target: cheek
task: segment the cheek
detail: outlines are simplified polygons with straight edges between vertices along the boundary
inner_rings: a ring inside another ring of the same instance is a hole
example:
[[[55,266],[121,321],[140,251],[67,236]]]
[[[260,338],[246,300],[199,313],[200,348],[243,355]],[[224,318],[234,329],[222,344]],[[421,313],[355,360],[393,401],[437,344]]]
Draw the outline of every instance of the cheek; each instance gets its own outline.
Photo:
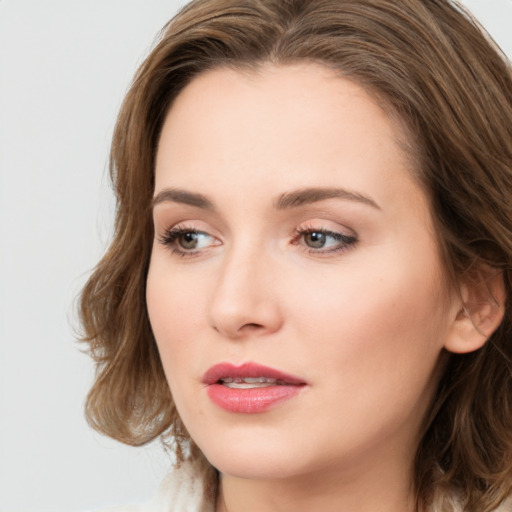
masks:
[[[204,323],[205,312],[200,298],[202,294],[198,287],[198,283],[193,283],[180,277],[180,273],[170,270],[160,256],[152,259],[148,275],[146,290],[146,299],[149,318],[168,381],[171,383],[171,379],[179,378],[180,374],[189,371],[196,359],[194,355],[202,347],[198,333],[205,328]]]
[[[434,373],[448,325],[439,289],[440,277],[432,259],[418,269],[419,256],[410,252],[382,251],[378,259],[360,254],[357,259],[346,259],[336,264],[308,267],[281,262],[269,298],[283,317],[282,328],[266,340],[255,340],[251,354],[256,358],[261,357],[305,378],[312,387],[299,403],[278,422],[266,424],[263,444],[260,428],[222,423],[207,401],[202,399],[200,381],[203,371],[215,360],[229,358],[229,351],[237,346],[217,336],[208,323],[208,307],[216,289],[215,272],[171,272],[163,259],[153,258],[147,284],[147,301],[150,318],[170,387],[181,417],[196,442],[214,460],[223,461],[234,436],[238,436],[241,451],[252,457],[261,451],[265,468],[272,457],[285,453],[288,468],[297,462],[294,454],[301,454],[301,460],[330,460],[346,457],[348,461],[360,458],[362,447],[366,450],[374,448],[384,440],[407,431],[408,441],[416,435],[429,403],[435,378]],[[404,449],[413,450],[412,443],[407,442]]]
[[[288,294],[296,299],[290,305],[290,313],[296,320],[294,329],[306,359],[315,362],[322,368],[330,386],[334,383],[360,395],[363,390],[377,390],[377,395],[404,387],[404,382],[408,382],[415,392],[428,385],[443,346],[449,324],[446,313],[447,309],[439,292],[441,277],[431,262],[425,266],[423,272],[419,272],[414,260],[406,259],[398,262],[396,256],[370,265],[363,265],[359,268],[350,267],[350,271],[335,273],[324,280],[316,280],[309,283],[307,294],[297,289],[288,290]]]

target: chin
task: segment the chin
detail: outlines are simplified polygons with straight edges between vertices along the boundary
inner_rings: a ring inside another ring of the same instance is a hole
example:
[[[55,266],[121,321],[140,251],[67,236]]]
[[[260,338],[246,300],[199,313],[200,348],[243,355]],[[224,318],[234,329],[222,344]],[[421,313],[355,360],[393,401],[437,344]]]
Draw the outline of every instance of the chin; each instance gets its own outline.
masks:
[[[304,454],[300,447],[286,441],[285,437],[277,438],[264,434],[243,436],[236,432],[232,435],[220,436],[196,442],[207,459],[220,473],[238,478],[262,480],[267,479],[279,479],[293,476],[300,471],[299,463],[304,464]]]
[[[285,462],[277,456],[270,458],[255,454],[232,453],[228,455],[210,458],[207,459],[221,474],[243,479],[254,480],[276,480],[296,476],[297,471],[297,467]],[[293,468],[294,472],[290,472],[291,468]]]

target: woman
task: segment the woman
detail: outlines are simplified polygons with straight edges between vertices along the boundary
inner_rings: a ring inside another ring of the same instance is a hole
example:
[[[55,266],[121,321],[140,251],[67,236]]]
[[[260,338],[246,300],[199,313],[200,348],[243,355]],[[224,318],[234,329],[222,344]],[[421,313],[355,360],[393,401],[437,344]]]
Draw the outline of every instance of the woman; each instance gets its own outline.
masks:
[[[98,365],[97,379],[86,404],[89,421],[97,429],[127,444],[141,445],[161,435],[174,447],[179,465],[148,510],[208,510],[220,512],[290,510],[423,512],[512,510],[507,500],[512,491],[511,320],[512,203],[512,73],[503,55],[457,6],[443,0],[200,0],[191,3],[167,25],[157,46],[139,69],[119,115],[110,161],[118,205],[114,240],[83,291],[81,309],[85,338]]]

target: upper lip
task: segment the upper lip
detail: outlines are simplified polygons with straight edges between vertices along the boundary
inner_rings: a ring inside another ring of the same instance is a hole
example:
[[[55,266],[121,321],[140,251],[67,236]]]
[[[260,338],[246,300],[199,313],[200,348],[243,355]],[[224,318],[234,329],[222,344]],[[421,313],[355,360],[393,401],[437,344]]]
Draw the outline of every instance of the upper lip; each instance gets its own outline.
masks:
[[[277,380],[290,385],[303,385],[307,383],[304,380],[298,377],[288,374],[276,369],[259,364],[250,362],[237,366],[230,363],[224,362],[215,365],[208,369],[201,380],[205,384],[214,384],[223,379],[230,378],[243,378],[247,377],[251,378],[264,377]]]

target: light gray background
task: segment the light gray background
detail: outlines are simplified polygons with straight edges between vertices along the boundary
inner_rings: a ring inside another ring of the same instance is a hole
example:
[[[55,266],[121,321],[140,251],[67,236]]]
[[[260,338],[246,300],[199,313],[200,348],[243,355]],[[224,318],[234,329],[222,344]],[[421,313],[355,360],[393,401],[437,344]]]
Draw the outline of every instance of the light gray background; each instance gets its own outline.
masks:
[[[112,201],[106,176],[108,145],[116,114],[135,68],[150,47],[156,33],[184,2],[179,0],[0,0],[0,510],[7,512],[70,512],[144,500],[151,496],[170,464],[158,444],[138,449],[125,447],[91,432],[83,419],[82,404],[92,377],[92,365],[74,341],[73,302],[87,274],[107,245],[112,217]],[[465,1],[507,53],[512,56],[512,0],[469,0]]]

